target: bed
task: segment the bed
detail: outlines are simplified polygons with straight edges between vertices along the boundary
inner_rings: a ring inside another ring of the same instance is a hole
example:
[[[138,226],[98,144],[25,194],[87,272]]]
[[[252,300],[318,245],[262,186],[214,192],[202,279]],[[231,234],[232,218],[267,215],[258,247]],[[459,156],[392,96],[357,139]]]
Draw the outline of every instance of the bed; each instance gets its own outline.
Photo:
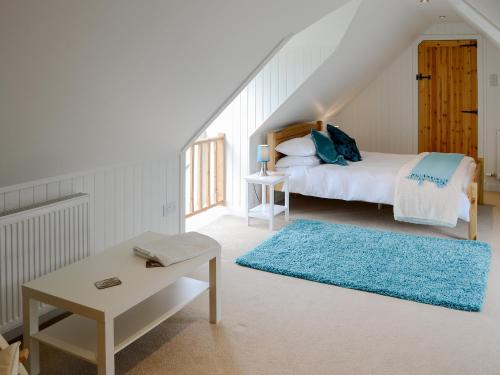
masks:
[[[405,155],[361,151],[363,161],[351,163],[347,167],[331,164],[322,164],[318,166],[292,166],[285,168],[276,168],[277,161],[284,156],[275,150],[279,144],[293,138],[301,137],[310,133],[311,129],[322,130],[324,124],[320,121],[312,123],[300,123],[267,134],[267,142],[270,146],[270,156],[269,169],[288,174],[290,182],[290,192],[308,196],[331,199],[339,199],[349,201],[363,201],[372,203],[394,205],[396,177],[400,171],[416,155]],[[469,229],[468,238],[476,240],[477,236],[477,205],[482,200],[482,160],[475,161],[470,158],[464,158],[461,175],[459,176],[462,188],[460,196],[458,217],[469,223]]]

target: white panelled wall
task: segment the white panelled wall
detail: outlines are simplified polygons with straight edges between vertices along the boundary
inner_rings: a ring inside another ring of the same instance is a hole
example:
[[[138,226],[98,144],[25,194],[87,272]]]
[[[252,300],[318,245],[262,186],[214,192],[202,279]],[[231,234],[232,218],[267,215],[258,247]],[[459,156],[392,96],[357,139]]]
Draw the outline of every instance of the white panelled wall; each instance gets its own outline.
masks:
[[[337,123],[355,138],[362,150],[399,153],[414,153],[418,152],[417,91],[415,76],[417,65],[417,41],[406,49],[358,95],[335,115],[326,119]],[[480,94],[483,98],[479,104],[480,115],[479,122],[479,153],[485,157],[485,172],[494,173],[497,167],[496,142],[496,131],[500,129],[500,87],[489,85],[490,74],[500,74],[500,50],[485,37],[480,36],[478,54],[479,73],[478,80]],[[465,23],[447,23],[433,25],[422,38],[436,37],[465,38],[478,34]]]
[[[242,183],[242,177],[248,173],[249,159],[249,137],[276,109],[311,73],[329,54],[328,48],[297,47],[290,50],[278,53],[234,100],[206,131],[209,136],[213,136],[219,133],[226,133],[226,205],[238,212],[243,206],[245,199],[244,187]]]
[[[412,153],[417,151],[416,134],[413,118],[413,91],[415,78],[413,74],[413,45],[402,52],[395,61],[390,64],[376,79],[332,118],[325,119],[338,125],[356,139],[358,145],[362,150],[394,153]]]
[[[249,156],[254,155],[249,148],[250,137],[299,87],[334,51],[342,39],[361,3],[361,0],[351,0],[346,4],[291,38],[284,46],[263,68],[207,129],[206,135],[210,137],[222,133],[226,133],[226,205],[236,214],[240,214],[244,211],[246,203],[245,186],[242,181],[243,177],[251,172],[255,163],[249,160]]]
[[[111,167],[42,180],[35,181],[15,186],[0,188],[0,213],[24,207],[80,192],[90,194],[90,251],[97,252],[148,230],[173,234],[179,232],[179,158],[171,156],[166,160],[137,163]]]

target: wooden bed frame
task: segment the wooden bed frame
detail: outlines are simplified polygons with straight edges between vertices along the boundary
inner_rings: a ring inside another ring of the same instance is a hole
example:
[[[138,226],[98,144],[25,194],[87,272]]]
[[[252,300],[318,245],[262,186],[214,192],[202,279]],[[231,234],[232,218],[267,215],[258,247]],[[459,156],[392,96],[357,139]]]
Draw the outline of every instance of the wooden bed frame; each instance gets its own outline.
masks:
[[[312,128],[319,131],[323,130],[323,121],[315,121],[317,122],[300,123],[294,124],[267,134],[267,143],[270,147],[270,160],[268,163],[268,169],[274,171],[276,163],[283,155],[275,150],[276,146],[283,142],[294,138],[301,137],[310,133]],[[476,168],[473,179],[470,184],[467,190],[467,194],[471,204],[469,214],[470,219],[469,224],[468,238],[472,240],[477,240],[477,216],[478,204],[483,204],[484,176],[484,162],[482,158],[476,159]]]

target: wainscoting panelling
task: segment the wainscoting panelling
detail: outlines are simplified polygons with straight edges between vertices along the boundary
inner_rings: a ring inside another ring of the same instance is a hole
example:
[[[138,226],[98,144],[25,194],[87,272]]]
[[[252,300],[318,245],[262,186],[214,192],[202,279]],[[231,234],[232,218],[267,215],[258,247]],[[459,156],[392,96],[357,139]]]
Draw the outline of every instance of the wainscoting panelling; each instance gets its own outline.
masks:
[[[226,133],[226,182],[226,202],[233,210],[240,211],[246,203],[246,199],[242,177],[249,173],[249,139],[251,135],[309,76],[333,51],[334,46],[300,46],[286,47],[272,58],[269,62],[211,125],[207,131],[207,136],[214,136],[220,133]]]
[[[417,131],[414,127],[413,120],[413,76],[413,52],[410,46],[365,89],[338,114],[330,120],[339,125],[352,135],[363,150],[393,153],[412,153],[417,152],[417,144],[416,139]]]
[[[168,159],[99,169],[93,171],[46,179],[0,189],[0,213],[80,192],[89,194],[90,226],[90,249],[92,254],[148,230],[173,234],[179,232],[179,161],[177,157],[169,157]]]
[[[335,50],[341,41],[362,1],[353,0],[328,15],[290,39],[269,61],[241,92],[213,122],[208,128],[206,132],[209,137],[215,136],[219,133],[225,133],[227,146],[226,150],[226,204],[236,214],[244,212],[247,201],[245,187],[242,181],[243,177],[255,169],[256,163],[248,157],[254,153],[249,148],[250,137],[257,132],[260,127],[310,76]]]
[[[18,327],[22,324],[22,309],[21,286],[27,282],[82,259],[92,254],[89,248],[89,196],[85,194],[69,195],[68,198],[43,205],[33,206],[29,209],[0,216],[0,334]],[[40,314],[52,310],[50,306],[40,305]]]

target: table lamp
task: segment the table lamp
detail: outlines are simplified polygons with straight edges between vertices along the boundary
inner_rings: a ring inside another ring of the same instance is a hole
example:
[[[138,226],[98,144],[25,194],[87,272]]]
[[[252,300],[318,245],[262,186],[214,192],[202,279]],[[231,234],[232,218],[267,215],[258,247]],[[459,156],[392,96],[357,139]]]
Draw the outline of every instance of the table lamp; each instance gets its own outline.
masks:
[[[259,177],[266,176],[268,176],[267,169],[267,162],[270,160],[269,145],[265,144],[266,145],[258,145],[257,148],[257,162],[261,162],[261,168],[259,173]]]

